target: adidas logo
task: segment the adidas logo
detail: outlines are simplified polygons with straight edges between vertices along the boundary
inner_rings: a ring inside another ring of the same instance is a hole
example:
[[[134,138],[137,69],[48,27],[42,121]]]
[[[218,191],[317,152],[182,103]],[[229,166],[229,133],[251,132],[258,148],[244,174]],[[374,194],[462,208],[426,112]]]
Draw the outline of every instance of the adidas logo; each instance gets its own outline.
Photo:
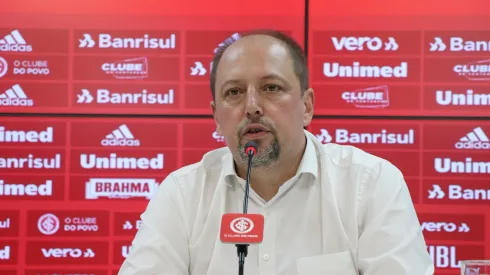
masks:
[[[5,35],[1,40],[0,38],[0,52],[32,52],[33,49],[32,45],[27,44],[25,40],[21,34],[18,30],[14,30],[9,34]]]
[[[455,144],[455,148],[460,149],[490,149],[490,144],[489,139],[485,133],[483,131],[481,127],[477,127],[463,137]]]
[[[27,96],[19,84],[14,84],[11,88],[6,90],[4,93],[0,94],[0,106],[33,106],[33,100],[28,98]]]
[[[127,146],[136,147],[140,146],[140,140],[136,139],[135,138],[129,129],[126,125],[121,125],[116,129],[111,132],[113,133],[108,134],[101,142],[102,147],[103,146]]]

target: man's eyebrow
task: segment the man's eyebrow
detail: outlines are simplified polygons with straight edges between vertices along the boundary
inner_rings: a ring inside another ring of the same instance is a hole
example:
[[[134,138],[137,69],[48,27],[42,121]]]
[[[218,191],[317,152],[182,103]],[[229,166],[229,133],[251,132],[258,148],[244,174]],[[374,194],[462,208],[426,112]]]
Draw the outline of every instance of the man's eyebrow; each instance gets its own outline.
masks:
[[[285,83],[287,83],[287,81],[279,75],[272,73],[273,74],[268,74],[262,77],[261,76],[261,80],[279,80]],[[231,79],[226,81],[220,86],[223,87],[227,85],[234,85],[241,84],[244,82],[238,79]]]
[[[263,80],[270,80],[274,79],[279,80],[283,82],[287,82],[286,83],[288,82],[283,78],[276,74],[270,74],[266,75],[260,78]]]
[[[232,84],[239,84],[243,82],[237,79],[231,79],[226,81],[220,86],[224,87],[225,85]]]

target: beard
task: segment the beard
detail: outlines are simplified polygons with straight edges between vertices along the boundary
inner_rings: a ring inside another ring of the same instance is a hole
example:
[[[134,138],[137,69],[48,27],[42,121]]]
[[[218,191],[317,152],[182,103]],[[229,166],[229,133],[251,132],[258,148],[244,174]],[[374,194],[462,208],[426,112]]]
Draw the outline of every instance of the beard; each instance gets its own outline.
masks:
[[[270,166],[275,163],[279,159],[280,153],[280,147],[279,142],[276,135],[277,131],[273,124],[266,121],[265,119],[261,118],[258,123],[264,126],[272,132],[269,133],[273,134],[274,138],[272,142],[267,148],[263,149],[258,149],[256,155],[252,158],[251,167],[258,168],[256,167],[266,168]],[[248,162],[248,156],[245,151],[246,148],[238,142],[237,149],[239,156],[239,162],[247,166]],[[240,140],[243,134],[243,130],[249,123],[250,125],[249,119],[245,119],[238,127],[238,140]]]

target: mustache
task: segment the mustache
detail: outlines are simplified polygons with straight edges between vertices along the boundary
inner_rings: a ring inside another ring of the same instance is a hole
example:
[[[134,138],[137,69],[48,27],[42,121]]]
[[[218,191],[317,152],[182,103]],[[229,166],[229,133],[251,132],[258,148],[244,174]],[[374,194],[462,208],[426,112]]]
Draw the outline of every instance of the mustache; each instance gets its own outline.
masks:
[[[237,133],[239,138],[245,134],[245,129],[248,125],[253,124],[259,124],[266,128],[267,129],[272,133],[274,134],[277,132],[276,129],[276,128],[272,122],[265,118],[261,117],[260,119],[253,121],[247,118],[246,118],[240,122],[242,123],[239,124]]]

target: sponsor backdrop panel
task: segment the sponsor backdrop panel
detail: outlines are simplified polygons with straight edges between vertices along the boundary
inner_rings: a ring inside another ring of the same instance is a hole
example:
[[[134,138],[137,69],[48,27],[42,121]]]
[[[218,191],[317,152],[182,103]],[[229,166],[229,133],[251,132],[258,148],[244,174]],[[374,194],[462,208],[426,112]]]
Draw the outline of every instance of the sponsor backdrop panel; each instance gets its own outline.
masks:
[[[302,46],[304,42],[304,0],[290,0],[287,5],[277,5],[278,1],[250,1],[239,9],[224,0],[214,0],[210,2],[182,1],[175,3],[157,1],[141,4],[127,2],[108,5],[109,1],[75,1],[68,5],[60,0],[55,0],[40,7],[36,2],[27,4],[28,0],[22,0],[3,7],[0,28],[0,112],[5,113],[160,114],[190,114],[211,115],[209,81],[213,54],[225,40],[239,38],[241,33],[251,29],[275,28],[292,35]],[[8,12],[34,8],[27,17]],[[216,7],[208,14],[202,11],[210,11],[210,5]]]
[[[16,0],[2,5],[0,28],[0,112],[12,114],[0,119],[0,274],[78,274],[114,274],[131,249],[131,241],[141,224],[140,215],[160,184],[173,169],[199,161],[206,152],[226,145],[223,137],[218,134],[211,119],[61,118],[17,118],[16,113],[49,114],[126,114],[209,115],[211,95],[208,82],[213,53],[224,40],[237,38],[244,30],[270,27],[290,33],[303,45],[305,31],[309,32],[309,61],[312,85],[316,92],[315,115],[442,116],[469,116],[490,117],[490,62],[490,8],[488,1],[470,0],[457,5],[443,1],[332,1],[310,0],[310,29],[304,29],[304,1],[249,1],[238,9],[233,1],[215,0],[200,2],[186,0],[177,2],[153,1],[143,4],[132,1],[119,1],[117,5],[105,0],[39,2],[28,0]],[[321,142],[352,145],[387,159],[403,172],[438,274],[458,274],[459,260],[490,258],[490,123],[486,121],[356,120],[315,119],[309,129]]]
[[[53,264],[80,268],[85,261],[95,268],[117,268],[130,249],[130,242],[141,224],[140,215],[159,185],[172,170],[200,160],[207,151],[225,146],[224,137],[217,134],[213,119],[87,118],[50,118],[4,117],[0,119],[0,207],[1,255],[5,261],[3,265],[23,268],[33,265]],[[490,208],[490,121],[350,120],[315,118],[309,129],[323,144],[334,143],[354,146],[384,158],[396,165],[403,173],[420,218],[422,229],[428,241],[428,248],[441,270],[454,271],[461,260],[473,257],[487,257],[489,248]],[[31,249],[37,255],[31,259],[26,258],[25,249]],[[69,246],[63,245],[62,240],[74,241]],[[61,169],[50,169],[55,162]],[[53,161],[53,155],[59,155],[58,161]],[[13,149],[22,154],[13,154]]]
[[[333,1],[310,0],[309,23],[309,61],[312,78],[311,83],[317,94],[316,114],[323,115],[432,116],[469,116],[490,117],[490,63],[488,57],[490,53],[490,4],[486,1],[473,0],[464,2],[426,1],[400,1],[392,2],[381,0],[368,2],[357,0],[346,1],[349,5]]]
[[[422,229],[427,241],[429,250],[439,273],[458,271],[460,260],[490,257],[490,216],[490,121],[424,120],[357,120],[327,119],[315,118],[308,129],[323,143],[334,143],[354,146],[386,159],[398,167],[402,172],[417,210]]]
[[[27,274],[71,271],[99,273],[117,269],[131,249],[131,241],[141,224],[140,215],[166,176],[177,168],[200,160],[206,151],[225,146],[223,136],[217,135],[213,119],[85,118],[13,117],[0,117],[0,210],[0,268],[6,268],[26,270]]]

